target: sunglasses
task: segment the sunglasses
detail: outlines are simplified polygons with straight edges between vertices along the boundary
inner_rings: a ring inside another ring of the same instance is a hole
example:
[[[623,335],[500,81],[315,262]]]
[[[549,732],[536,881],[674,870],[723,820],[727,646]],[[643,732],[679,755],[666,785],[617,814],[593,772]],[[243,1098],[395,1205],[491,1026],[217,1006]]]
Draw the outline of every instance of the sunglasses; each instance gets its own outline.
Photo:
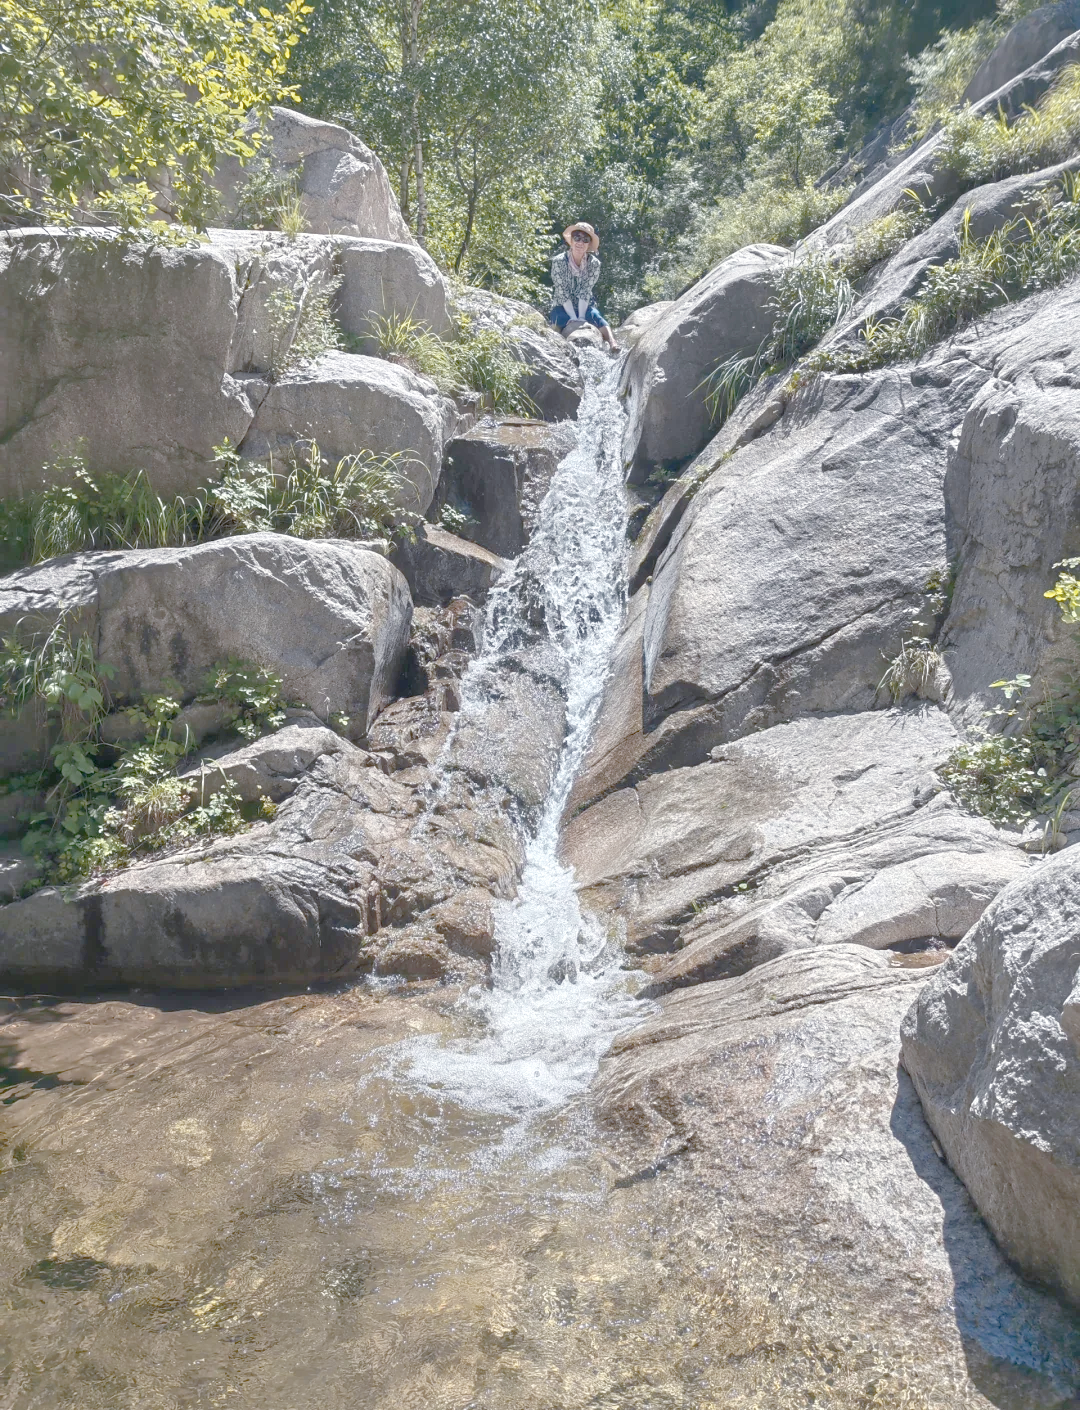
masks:
[[[572,241],[576,242],[580,241],[588,243],[591,237],[582,232],[574,232],[571,237]]]

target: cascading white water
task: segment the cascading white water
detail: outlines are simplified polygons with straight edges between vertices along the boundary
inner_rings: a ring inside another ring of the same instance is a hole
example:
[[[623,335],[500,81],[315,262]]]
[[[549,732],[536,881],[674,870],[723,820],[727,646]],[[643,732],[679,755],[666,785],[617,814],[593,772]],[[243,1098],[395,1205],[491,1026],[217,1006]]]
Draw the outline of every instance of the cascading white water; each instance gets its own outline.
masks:
[[[544,565],[540,583],[547,640],[559,656],[566,698],[566,735],[547,796],[528,832],[523,870],[516,899],[499,905],[492,989],[472,991],[462,1003],[473,1020],[467,1037],[409,1044],[403,1076],[476,1110],[522,1117],[557,1106],[589,1084],[600,1058],[618,1033],[644,1015],[645,1005],[631,997],[620,945],[580,906],[573,872],[558,857],[559,829],[573,782],[583,761],[595,722],[625,603],[626,509],[620,454],[624,413],[616,395],[620,367],[599,354],[584,354],[586,386],[576,425],[576,444],[557,469],[542,507],[529,558]],[[530,570],[521,558],[490,599],[484,647],[464,679],[461,720],[482,727],[499,675],[528,629],[529,595],[524,577]]]

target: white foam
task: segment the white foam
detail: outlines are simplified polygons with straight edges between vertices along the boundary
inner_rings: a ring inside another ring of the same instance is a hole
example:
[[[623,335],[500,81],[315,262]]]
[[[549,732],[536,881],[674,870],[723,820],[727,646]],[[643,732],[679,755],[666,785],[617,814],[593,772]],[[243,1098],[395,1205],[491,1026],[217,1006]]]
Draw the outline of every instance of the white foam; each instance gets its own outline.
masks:
[[[549,640],[562,659],[567,699],[567,733],[549,793],[526,843],[524,867],[516,899],[498,908],[492,989],[473,989],[460,1005],[468,1032],[446,1040],[418,1039],[398,1046],[390,1059],[396,1076],[472,1110],[523,1119],[563,1104],[590,1084],[601,1058],[617,1034],[644,1016],[647,1007],[629,995],[633,977],[624,969],[622,948],[579,904],[573,873],[558,857],[559,828],[573,781],[582,763],[596,719],[625,604],[626,508],[620,453],[624,414],[616,394],[620,367],[595,354],[586,361],[587,384],[576,424],[576,445],[557,470],[543,504],[532,545],[544,561],[543,608]],[[504,662],[525,628],[526,597],[516,569],[505,577],[490,600],[484,648],[463,681],[462,718],[481,724]]]

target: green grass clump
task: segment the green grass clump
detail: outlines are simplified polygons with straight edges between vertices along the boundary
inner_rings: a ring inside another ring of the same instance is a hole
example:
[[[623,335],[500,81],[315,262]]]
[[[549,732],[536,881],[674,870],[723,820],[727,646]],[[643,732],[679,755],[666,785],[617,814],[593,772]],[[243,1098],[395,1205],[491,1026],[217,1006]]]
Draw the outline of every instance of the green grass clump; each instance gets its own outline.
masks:
[[[124,714],[136,728],[135,741],[118,745],[105,744],[100,733],[109,709],[108,680],[113,673],[107,665],[97,662],[88,636],[74,636],[64,616],[48,630],[8,636],[0,649],[0,709],[10,716],[35,707],[52,725],[56,740],[41,771],[21,781],[29,791],[44,795],[43,807],[29,818],[22,848],[40,862],[42,870],[36,885],[71,882],[120,867],[139,857],[194,840],[235,834],[256,817],[274,815],[267,800],[242,808],[233,783],[219,780],[208,794],[205,777],[180,778],[179,770],[193,750],[191,734],[177,723],[181,702],[170,694],[153,695]],[[211,668],[201,701],[225,704],[233,730],[250,740],[279,727],[285,720],[280,677],[254,663],[232,658]]]
[[[1080,143],[1080,65],[1065,67],[1035,108],[1027,108],[1011,123],[1003,112],[975,117],[968,108],[952,114],[945,119],[943,143],[939,151],[939,161],[955,172],[966,187],[1049,166],[1075,154]]]
[[[735,355],[721,363],[705,382],[706,404],[715,423],[722,425],[742,397],[765,376],[791,367],[841,321],[855,302],[855,284],[877,265],[890,257],[929,223],[929,215],[913,192],[907,192],[908,202],[859,231],[851,248],[841,253],[810,251],[795,259],[778,275],[769,305],[774,315],[773,327],[753,355]]]
[[[807,359],[807,371],[862,371],[918,357],[961,326],[1006,301],[1058,285],[1080,269],[1080,181],[1068,174],[1060,185],[1042,192],[1036,214],[1012,220],[980,242],[972,238],[966,214],[956,258],[928,269],[925,282],[896,319],[870,320],[861,333],[861,346],[832,349]]]
[[[516,354],[513,341],[497,329],[472,329],[467,320],[462,320],[455,337],[444,339],[434,334],[428,325],[409,316],[392,313],[370,319],[371,334],[377,344],[379,356],[398,362],[432,378],[443,393],[449,395],[471,391],[485,393],[493,411],[501,414],[527,416],[536,415],[536,405],[521,386],[528,369]]]
[[[379,456],[367,451],[343,458],[334,468],[324,462],[316,445],[283,466],[245,462],[227,445],[218,449],[219,478],[189,496],[158,496],[141,470],[132,475],[92,474],[78,457],[47,465],[44,474],[70,477],[69,483],[55,484],[22,499],[0,501],[0,519],[5,571],[70,552],[89,550],[178,547],[242,533],[272,531],[300,538],[389,538],[407,532],[415,489],[403,471],[409,460],[401,455]]]

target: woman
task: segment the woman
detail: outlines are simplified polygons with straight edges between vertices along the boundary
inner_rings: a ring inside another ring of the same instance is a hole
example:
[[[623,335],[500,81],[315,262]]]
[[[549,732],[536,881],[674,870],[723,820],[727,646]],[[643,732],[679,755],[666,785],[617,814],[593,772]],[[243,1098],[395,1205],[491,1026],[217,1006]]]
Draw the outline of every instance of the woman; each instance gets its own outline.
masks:
[[[618,347],[609,325],[601,314],[593,297],[593,290],[599,276],[601,263],[594,252],[599,246],[599,239],[593,227],[586,222],[580,221],[567,228],[562,234],[568,248],[556,256],[552,262],[553,304],[548,320],[561,331],[573,320],[584,321],[599,329],[606,344],[617,352]]]

